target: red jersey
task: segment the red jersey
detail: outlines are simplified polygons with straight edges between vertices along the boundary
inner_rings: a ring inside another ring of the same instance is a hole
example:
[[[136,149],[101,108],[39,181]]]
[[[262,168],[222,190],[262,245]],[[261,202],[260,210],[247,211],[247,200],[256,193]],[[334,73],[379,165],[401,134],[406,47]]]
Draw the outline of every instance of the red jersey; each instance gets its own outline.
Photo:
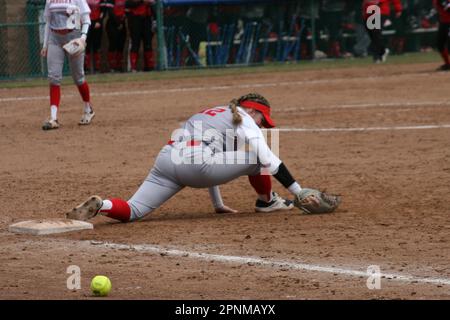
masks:
[[[393,5],[396,13],[402,12],[402,7],[401,0],[364,0],[363,3],[362,10],[363,8],[363,15],[364,19],[368,19],[367,9],[369,6],[374,5],[378,5],[380,8],[381,15],[390,17],[391,13],[391,5]]]
[[[126,6],[130,14],[136,16],[152,16],[152,13],[151,4],[147,2],[145,2],[141,0],[127,0],[126,2]]]
[[[107,7],[110,11],[111,9],[110,14],[113,14],[116,18],[123,19],[125,18],[126,12],[126,0],[107,0],[106,8]]]
[[[104,12],[102,12],[104,5],[104,0],[87,0],[88,5],[91,10],[90,17],[91,20],[96,21],[94,20],[99,20],[103,18],[102,13]]]
[[[446,0],[445,1],[439,0],[433,0],[433,3],[439,14],[439,19],[441,23],[444,23],[449,24],[450,22],[450,1]]]

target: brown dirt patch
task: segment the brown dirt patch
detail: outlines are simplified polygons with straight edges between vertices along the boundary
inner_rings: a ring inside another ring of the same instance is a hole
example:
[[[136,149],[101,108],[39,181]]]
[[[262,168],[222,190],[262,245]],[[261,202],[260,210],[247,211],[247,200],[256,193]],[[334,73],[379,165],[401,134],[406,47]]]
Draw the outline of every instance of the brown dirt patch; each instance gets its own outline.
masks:
[[[342,208],[334,214],[325,216],[305,216],[296,211],[263,215],[252,212],[255,197],[245,177],[222,187],[225,203],[241,211],[234,215],[214,215],[206,190],[184,190],[145,220],[130,224],[113,223],[105,218],[94,219],[95,230],[48,237],[34,237],[9,234],[6,230],[10,223],[33,218],[56,218],[91,194],[128,199],[146,176],[158,152],[181,121],[204,107],[227,103],[230,99],[251,91],[258,91],[268,97],[274,106],[274,118],[280,127],[307,128],[389,127],[450,124],[448,83],[450,74],[429,72],[436,66],[429,64],[275,73],[222,77],[92,85],[93,101],[97,114],[92,127],[77,127],[82,108],[74,86],[62,87],[64,96],[60,115],[61,129],[45,133],[39,128],[48,112],[45,88],[0,90],[0,177],[2,191],[0,195],[0,297],[17,299],[44,298],[89,299],[88,281],[96,274],[107,274],[114,284],[111,298],[212,299],[316,299],[359,298],[450,299],[450,286],[383,280],[381,290],[367,290],[365,278],[258,266],[229,264],[125,250],[107,249],[79,240],[93,240],[127,244],[150,244],[225,255],[257,257],[339,267],[363,271],[370,265],[377,264],[386,272],[450,279],[449,260],[450,210],[448,204],[450,169],[450,129],[402,130],[309,133],[281,132],[280,155],[303,186],[323,188],[344,194]],[[82,269],[82,290],[73,292],[66,289],[66,267],[77,264]],[[126,95],[119,92],[161,90],[159,94],[152,92]],[[1,101],[13,97],[37,97],[33,100]],[[289,195],[275,182],[276,192]],[[208,89],[212,86],[231,86],[227,88]],[[395,106],[375,105],[395,102]],[[352,103],[360,106],[341,108]],[[201,92],[191,88],[205,87]]]

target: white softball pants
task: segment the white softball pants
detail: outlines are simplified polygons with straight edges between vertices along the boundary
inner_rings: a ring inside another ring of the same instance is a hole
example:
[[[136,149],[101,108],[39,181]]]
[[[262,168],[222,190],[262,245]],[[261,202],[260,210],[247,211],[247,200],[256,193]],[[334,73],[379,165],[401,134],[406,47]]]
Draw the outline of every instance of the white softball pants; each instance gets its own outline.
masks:
[[[224,184],[241,176],[256,175],[261,172],[261,166],[253,159],[257,159],[250,152],[238,151],[233,151],[213,154],[210,152],[206,152],[206,157],[201,147],[196,147],[188,149],[167,145],[160,152],[151,171],[141,186],[128,202],[131,209],[131,221],[143,218],[146,215],[160,206],[186,186],[196,188],[207,188]],[[174,153],[176,156],[176,161],[174,161]],[[177,163],[180,159],[183,163]],[[232,161],[231,159],[238,160],[240,161]],[[227,158],[229,162],[225,162]]]
[[[67,54],[62,47],[73,39],[80,38],[81,34],[80,30],[75,30],[65,35],[63,35],[50,31],[49,36],[49,40],[47,54],[48,77],[51,84],[56,85],[60,85],[62,78],[64,62],[65,57]],[[74,83],[78,86],[83,84],[85,80],[84,67],[84,60],[85,54],[83,53],[75,57],[69,56],[68,57],[71,73]]]

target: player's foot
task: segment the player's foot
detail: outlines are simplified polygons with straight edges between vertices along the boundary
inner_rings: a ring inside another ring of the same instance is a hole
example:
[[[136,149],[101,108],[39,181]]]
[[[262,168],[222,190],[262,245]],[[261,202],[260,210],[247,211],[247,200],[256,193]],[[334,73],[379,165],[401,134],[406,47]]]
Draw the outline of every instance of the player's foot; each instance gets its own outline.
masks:
[[[47,130],[58,129],[60,125],[59,124],[58,120],[49,118],[45,121],[42,127],[43,130]]]
[[[293,201],[286,199],[284,199],[274,192],[272,194],[272,201],[268,202],[263,201],[259,199],[256,202],[255,207],[255,211],[258,212],[265,212],[265,213],[277,211],[282,210],[289,210],[293,208],[294,206]]]
[[[84,112],[79,122],[79,125],[89,125],[94,117],[95,116],[95,112],[92,110],[90,113]]]
[[[98,196],[94,195],[84,202],[70,211],[70,212],[66,213],[66,217],[69,219],[86,221],[96,216],[101,208],[104,201]]]
[[[436,71],[449,71],[450,69],[450,64],[445,64],[441,65],[439,68],[438,67]]]

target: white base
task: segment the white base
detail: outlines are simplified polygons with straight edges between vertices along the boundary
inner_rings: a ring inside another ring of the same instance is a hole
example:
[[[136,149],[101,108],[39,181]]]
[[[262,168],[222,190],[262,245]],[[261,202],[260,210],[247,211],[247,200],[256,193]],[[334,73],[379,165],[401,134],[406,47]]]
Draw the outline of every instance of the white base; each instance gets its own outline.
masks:
[[[73,231],[84,230],[93,230],[93,224],[84,221],[80,221],[67,219],[44,219],[42,220],[32,220],[20,222],[9,226],[9,231],[15,233],[27,234],[36,235],[44,235],[61,233]]]

